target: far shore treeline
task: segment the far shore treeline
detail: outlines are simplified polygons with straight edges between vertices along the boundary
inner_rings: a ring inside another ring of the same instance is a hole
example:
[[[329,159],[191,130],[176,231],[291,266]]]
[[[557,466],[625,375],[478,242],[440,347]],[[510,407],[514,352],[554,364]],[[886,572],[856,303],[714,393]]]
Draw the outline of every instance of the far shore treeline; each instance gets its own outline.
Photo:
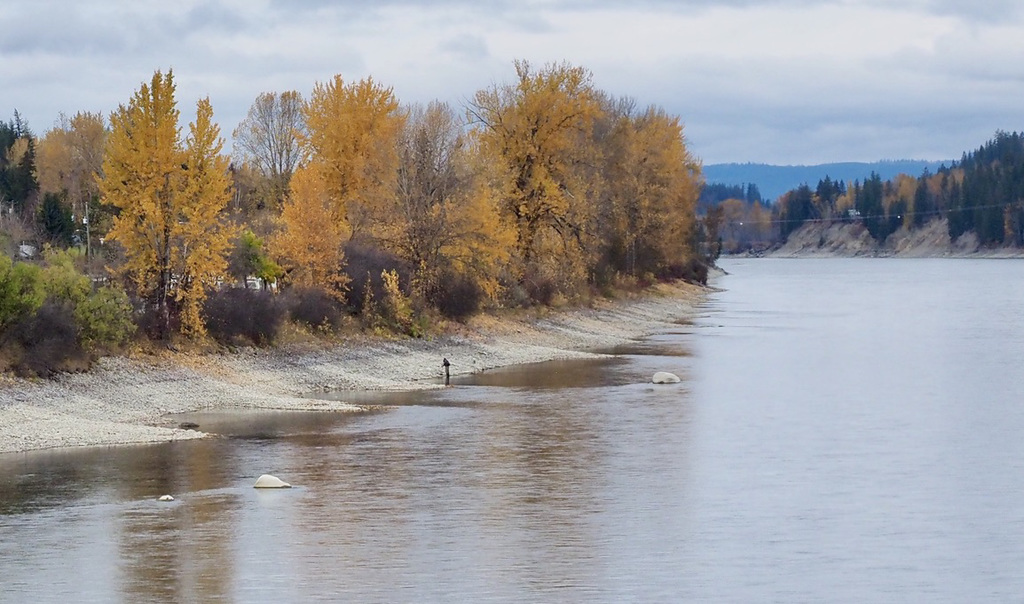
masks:
[[[739,185],[711,184],[703,190],[698,206],[711,240],[719,243],[722,253],[738,253],[767,250],[785,242],[792,233],[809,223],[845,223],[864,230],[881,249],[890,236],[910,233],[940,220],[953,243],[965,236],[972,237],[981,248],[1024,247],[1024,134],[1000,132],[976,150],[963,153],[961,160],[939,168],[934,173],[926,168],[919,176],[902,174],[885,181],[875,172],[851,182],[836,181],[826,175],[813,186],[805,184],[783,194],[772,204],[764,203],[755,184]]]
[[[463,320],[482,308],[562,305],[669,277],[705,281],[716,238],[696,218],[696,202],[702,186],[700,162],[688,151],[680,117],[597,90],[587,69],[565,63],[536,66],[515,62],[516,79],[480,90],[462,108],[445,104],[403,105],[390,88],[370,78],[350,82],[339,76],[315,84],[308,98],[295,91],[264,92],[256,98],[246,118],[233,131],[230,158],[208,98],[181,116],[172,72],[157,72],[109,116],[85,112],[61,117],[38,137],[18,115],[0,127],[0,367],[36,376],[86,366],[97,354],[148,341],[262,346],[275,343],[283,333],[330,334],[345,326],[414,336],[429,333],[447,320]]]

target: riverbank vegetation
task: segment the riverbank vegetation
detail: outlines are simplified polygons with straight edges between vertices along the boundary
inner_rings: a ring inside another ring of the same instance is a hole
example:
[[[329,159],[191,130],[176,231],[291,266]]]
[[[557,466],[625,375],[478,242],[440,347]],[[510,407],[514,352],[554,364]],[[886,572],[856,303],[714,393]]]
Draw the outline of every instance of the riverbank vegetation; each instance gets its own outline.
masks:
[[[818,224],[824,229],[833,224],[850,225],[864,231],[880,250],[894,234],[906,237],[929,226],[933,221],[942,221],[953,245],[965,237],[976,241],[980,249],[1005,247],[1024,248],[1024,134],[999,132],[992,139],[973,151],[963,153],[961,160],[932,172],[926,169],[921,175],[901,175],[885,181],[875,172],[862,179],[842,183],[825,176],[815,187],[805,184],[784,194],[772,205],[737,191],[724,200],[706,196],[701,208],[722,240],[723,252],[767,251],[785,243],[794,232],[809,224]]]
[[[201,98],[188,118],[180,116],[173,74],[158,71],[109,117],[78,112],[37,137],[18,117],[0,127],[0,244],[0,364],[28,375],[86,365],[91,357],[131,342],[270,346],[288,329],[327,334],[344,328],[419,336],[485,309],[582,304],[592,297],[665,279],[704,281],[717,236],[696,220],[696,202],[701,186],[701,163],[688,151],[679,117],[599,91],[587,69],[563,63],[541,67],[515,62],[516,79],[479,90],[462,109],[442,103],[403,105],[390,88],[370,78],[349,82],[340,76],[315,84],[308,98],[295,91],[262,93],[233,133],[233,156],[228,158],[210,100]],[[52,354],[44,355],[31,346],[46,341]]]

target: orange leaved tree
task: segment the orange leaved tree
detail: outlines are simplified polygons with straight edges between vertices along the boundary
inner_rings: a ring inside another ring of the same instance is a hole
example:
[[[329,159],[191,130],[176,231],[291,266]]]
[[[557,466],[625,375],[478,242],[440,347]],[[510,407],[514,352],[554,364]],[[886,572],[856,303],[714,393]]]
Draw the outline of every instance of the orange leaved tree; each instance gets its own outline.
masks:
[[[230,233],[222,212],[230,199],[227,159],[221,154],[222,144],[218,126],[212,121],[213,111],[208,99],[198,101],[196,120],[190,124],[187,138],[181,139],[172,72],[156,72],[149,84],[143,84],[126,105],[122,105],[111,116],[111,128],[98,186],[104,202],[114,207],[117,213],[107,237],[123,248],[125,260],[119,270],[129,278],[139,295],[150,301],[158,312],[160,337],[170,336],[172,309],[180,311],[180,331],[195,337],[205,333],[201,313],[207,290],[225,276]]]

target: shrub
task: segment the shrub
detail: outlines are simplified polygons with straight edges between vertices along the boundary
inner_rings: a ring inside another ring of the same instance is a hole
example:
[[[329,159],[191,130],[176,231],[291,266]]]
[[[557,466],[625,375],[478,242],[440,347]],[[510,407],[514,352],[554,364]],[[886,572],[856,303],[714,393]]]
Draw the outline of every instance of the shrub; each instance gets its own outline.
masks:
[[[308,288],[310,289],[289,289],[282,295],[284,299],[283,303],[287,309],[289,317],[293,322],[304,324],[312,328],[335,329],[341,325],[342,317],[342,310],[337,300],[327,292],[321,289]]]
[[[156,341],[169,337],[169,334],[177,332],[179,327],[178,316],[172,300],[168,302],[168,311],[170,324],[165,328],[164,321],[161,315],[157,304],[149,298],[135,301],[136,315],[136,323],[138,327],[138,331],[148,339]]]
[[[530,300],[535,304],[550,306],[554,299],[558,289],[554,279],[550,276],[539,272],[531,272],[524,276],[522,284]]]
[[[91,293],[92,285],[89,277],[81,273],[75,266],[76,257],[82,254],[71,250],[57,250],[49,248],[43,252],[47,265],[40,273],[40,284],[48,300],[70,303],[73,307],[83,302]]]
[[[8,356],[11,360],[11,368],[22,377],[40,376],[44,377],[72,367],[74,362],[87,363],[88,359],[78,342],[77,328],[70,305],[65,303],[46,302],[35,313],[24,317],[15,324],[4,335],[4,347]]]
[[[9,257],[0,255],[0,330],[30,315],[42,306],[45,296],[40,277],[41,271],[38,266],[22,262],[13,262]]]
[[[697,283],[702,285],[706,285],[708,276],[709,268],[708,264],[699,258],[692,258],[684,262],[674,263],[663,268],[659,273],[659,277],[663,279],[681,279],[693,283]]]
[[[400,287],[403,292],[408,295],[412,272],[406,263],[395,255],[376,247],[350,242],[345,248],[346,265],[344,271],[349,280],[347,298],[348,306],[355,312],[359,312],[366,303],[368,292],[371,300],[382,300],[386,294],[384,283],[380,276],[386,271],[393,271],[397,274]]]
[[[74,317],[79,329],[80,341],[87,347],[117,347],[126,342],[136,332],[136,327],[132,320],[132,306],[128,297],[122,288],[114,285],[109,285],[100,288],[74,308]]]
[[[257,346],[271,345],[276,340],[286,313],[272,292],[242,288],[233,288],[216,292],[207,299],[204,310],[206,328],[211,336],[220,343],[227,345],[237,344],[243,339]]]
[[[474,314],[479,311],[484,296],[484,292],[476,280],[469,276],[450,272],[444,274],[431,289],[427,294],[428,300],[444,317],[459,321],[464,321]]]
[[[385,322],[385,327],[393,331],[410,335],[423,335],[413,332],[413,310],[408,296],[403,293],[399,285],[399,278],[396,270],[382,271],[381,276],[383,287],[383,294],[376,308],[378,315]]]

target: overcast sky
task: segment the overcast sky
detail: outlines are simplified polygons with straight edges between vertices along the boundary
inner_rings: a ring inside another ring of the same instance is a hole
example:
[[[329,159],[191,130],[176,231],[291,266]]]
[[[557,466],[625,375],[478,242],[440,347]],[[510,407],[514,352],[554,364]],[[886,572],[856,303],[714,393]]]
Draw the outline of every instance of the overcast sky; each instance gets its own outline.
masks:
[[[954,159],[986,142],[998,130],[1024,130],[1024,3],[1016,0],[312,0],[4,0],[0,5],[0,119],[9,120],[16,108],[38,136],[53,126],[60,112],[93,111],[108,115],[158,69],[174,69],[182,118],[193,116],[196,99],[209,95],[226,140],[260,92],[297,90],[307,97],[314,84],[341,74],[349,82],[368,76],[393,88],[401,102],[425,102],[436,98],[461,105],[479,89],[513,80],[513,59],[525,59],[536,65],[565,61],[591,69],[596,87],[615,95],[633,97],[641,107],[654,103],[681,117],[691,150],[706,163],[747,162],[797,164],[888,159]]]

